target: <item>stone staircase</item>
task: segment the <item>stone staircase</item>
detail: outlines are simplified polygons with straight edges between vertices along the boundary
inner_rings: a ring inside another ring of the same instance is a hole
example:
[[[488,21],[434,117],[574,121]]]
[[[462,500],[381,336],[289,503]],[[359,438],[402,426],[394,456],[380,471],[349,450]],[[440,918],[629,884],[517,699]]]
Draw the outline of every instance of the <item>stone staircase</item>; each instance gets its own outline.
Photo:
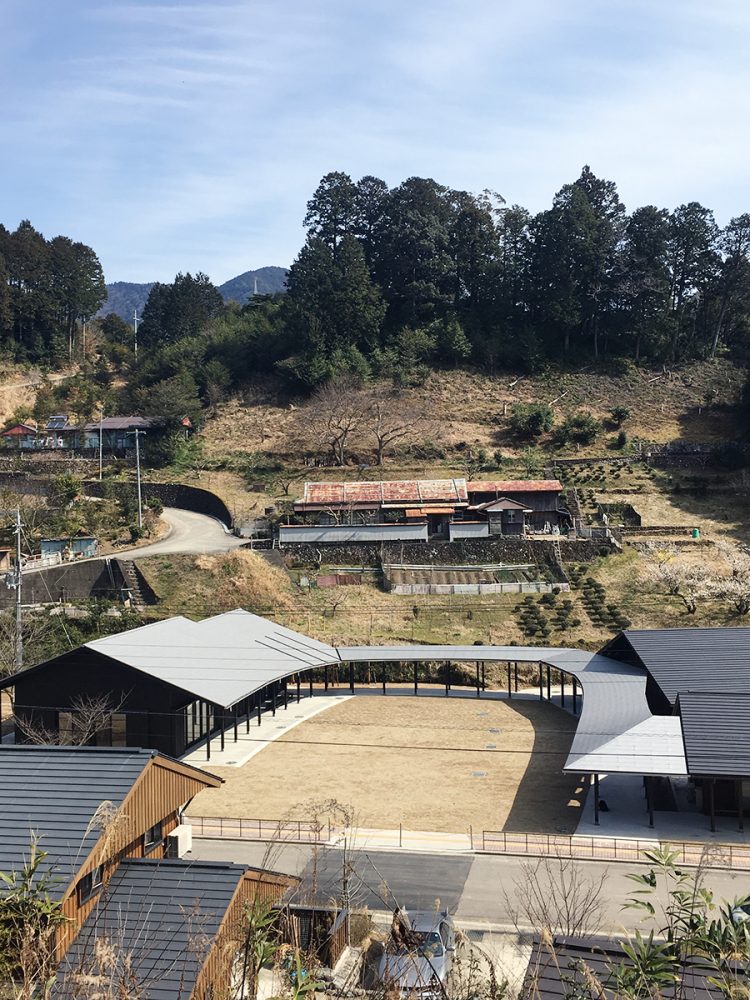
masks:
[[[139,576],[132,561],[128,560],[117,560],[122,574],[124,582],[124,597],[129,596],[132,607],[139,610],[144,609],[147,605],[141,586]]]

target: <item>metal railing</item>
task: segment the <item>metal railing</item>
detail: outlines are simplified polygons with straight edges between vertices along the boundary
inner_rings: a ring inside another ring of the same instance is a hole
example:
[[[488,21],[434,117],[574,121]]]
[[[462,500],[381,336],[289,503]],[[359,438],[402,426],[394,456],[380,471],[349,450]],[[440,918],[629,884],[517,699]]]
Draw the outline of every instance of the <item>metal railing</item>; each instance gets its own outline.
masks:
[[[324,823],[290,819],[286,820],[188,816],[187,821],[192,825],[194,835],[199,836],[266,841],[275,840],[299,843],[325,843],[330,841],[338,831],[332,826],[330,820]]]
[[[559,857],[579,860],[642,861],[644,852],[662,845],[678,852],[677,862],[685,866],[750,870],[750,844],[738,844],[692,841],[660,841],[656,839],[552,835],[498,831],[483,831],[472,836],[472,848],[487,853],[518,855],[534,857]]]
[[[645,851],[654,849],[661,844],[677,852],[677,863],[687,867],[703,867],[750,871],[750,844],[647,839],[635,838],[544,834],[485,830],[481,831],[470,830],[466,839],[468,849],[481,853],[538,858],[551,857],[618,862],[642,862]],[[329,844],[343,837],[344,829],[332,824],[290,819],[281,820],[190,816],[186,820],[192,824],[194,836],[261,841],[275,841],[306,844]],[[389,838],[389,847],[403,847],[402,832],[399,826],[398,843]],[[434,843],[434,849],[440,851],[440,843]],[[370,836],[377,831],[366,831]]]

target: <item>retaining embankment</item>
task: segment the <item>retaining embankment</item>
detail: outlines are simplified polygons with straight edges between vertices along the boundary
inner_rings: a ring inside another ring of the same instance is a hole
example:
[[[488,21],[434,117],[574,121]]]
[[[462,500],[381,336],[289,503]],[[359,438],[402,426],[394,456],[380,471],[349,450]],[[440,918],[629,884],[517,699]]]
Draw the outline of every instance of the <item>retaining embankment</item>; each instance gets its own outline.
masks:
[[[165,506],[191,511],[218,519],[228,527],[232,528],[232,515],[224,502],[215,494],[202,488],[176,483],[142,482],[142,494],[144,502],[151,498],[156,498]],[[125,498],[135,502],[137,497],[136,483],[86,481],[83,486],[87,495],[95,497],[111,496],[121,500]]]
[[[121,561],[115,558],[100,558],[56,566],[24,573],[22,584],[23,605],[57,603],[75,600],[99,600],[120,601],[130,594],[131,582],[126,578]],[[144,604],[155,604],[158,599],[138,568],[133,566]],[[0,585],[0,608],[10,608],[15,602],[15,591]]]
[[[480,565],[490,563],[532,563],[543,567],[557,564],[556,545],[558,543],[563,562],[588,562],[603,552],[612,552],[611,543],[605,540],[558,540],[493,537],[489,539],[466,539],[452,542],[406,543],[391,542],[378,545],[357,544],[337,545],[284,545],[283,554],[295,564],[305,566],[321,564],[343,566],[351,565],[374,566],[397,563],[402,564]]]

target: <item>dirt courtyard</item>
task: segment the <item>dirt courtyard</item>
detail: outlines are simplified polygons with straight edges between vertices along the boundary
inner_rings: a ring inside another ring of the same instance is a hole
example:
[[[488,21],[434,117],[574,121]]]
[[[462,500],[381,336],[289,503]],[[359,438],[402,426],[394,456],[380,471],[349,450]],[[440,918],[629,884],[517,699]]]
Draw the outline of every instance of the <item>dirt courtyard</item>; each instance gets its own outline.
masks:
[[[575,720],[557,707],[535,701],[362,695],[346,700],[297,726],[239,767],[210,767],[226,781],[221,788],[202,791],[188,810],[193,815],[273,819],[307,817],[302,803],[333,798],[354,808],[358,827],[393,830],[401,823],[406,830],[465,832],[469,829],[557,833],[573,833],[579,819],[583,784],[576,776],[561,774],[575,728]]]

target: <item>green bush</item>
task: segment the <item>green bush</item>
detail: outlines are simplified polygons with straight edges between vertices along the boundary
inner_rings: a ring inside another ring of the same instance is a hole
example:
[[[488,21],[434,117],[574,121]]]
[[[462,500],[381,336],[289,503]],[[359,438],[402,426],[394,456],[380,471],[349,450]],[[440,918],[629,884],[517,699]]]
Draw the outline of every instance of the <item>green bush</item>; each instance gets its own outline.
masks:
[[[629,418],[631,414],[629,409],[624,406],[616,406],[611,408],[609,412],[612,421],[616,427],[621,427],[624,422]]]
[[[537,438],[552,428],[554,421],[554,416],[551,407],[546,404],[534,403],[529,404],[517,403],[512,406],[510,420],[510,428],[517,437],[524,439],[530,439]]]
[[[567,417],[555,432],[555,442],[559,445],[564,445],[571,441],[578,444],[589,444],[593,442],[601,431],[601,423],[588,411],[581,411],[573,415]]]

